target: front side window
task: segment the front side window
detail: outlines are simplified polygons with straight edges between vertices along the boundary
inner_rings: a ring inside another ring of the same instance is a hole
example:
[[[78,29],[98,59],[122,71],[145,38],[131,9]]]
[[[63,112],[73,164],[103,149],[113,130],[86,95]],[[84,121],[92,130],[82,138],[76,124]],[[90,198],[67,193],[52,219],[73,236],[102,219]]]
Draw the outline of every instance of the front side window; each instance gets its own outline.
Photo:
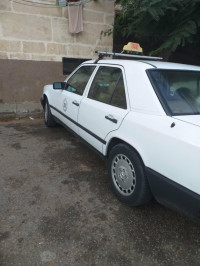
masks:
[[[95,66],[82,66],[74,73],[72,77],[71,76],[67,82],[67,85],[66,90],[70,92],[76,93],[77,94],[82,95],[89,80],[95,68]]]
[[[152,69],[147,71],[153,86],[166,111],[172,115],[189,115],[200,114],[200,71],[172,70],[166,70]]]
[[[92,83],[88,96],[88,98],[108,104],[121,108],[125,109],[127,108],[125,92],[123,77],[122,70],[119,68],[114,67],[101,66],[98,70],[96,75]]]

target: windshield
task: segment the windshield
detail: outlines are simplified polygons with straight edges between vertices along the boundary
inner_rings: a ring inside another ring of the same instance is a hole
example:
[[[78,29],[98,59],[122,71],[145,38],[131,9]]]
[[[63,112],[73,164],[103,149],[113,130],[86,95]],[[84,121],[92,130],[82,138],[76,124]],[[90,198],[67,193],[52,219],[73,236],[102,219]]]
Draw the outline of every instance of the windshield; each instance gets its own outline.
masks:
[[[191,115],[200,114],[200,71],[172,70],[166,70],[152,69],[147,71],[153,86],[161,102],[167,113],[171,115]]]

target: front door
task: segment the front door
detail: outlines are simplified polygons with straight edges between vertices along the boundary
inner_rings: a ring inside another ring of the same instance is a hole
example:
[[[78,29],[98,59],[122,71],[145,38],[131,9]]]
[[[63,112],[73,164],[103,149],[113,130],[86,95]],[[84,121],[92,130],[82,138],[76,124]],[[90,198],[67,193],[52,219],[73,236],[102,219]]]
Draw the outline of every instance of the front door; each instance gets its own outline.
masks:
[[[77,121],[80,104],[81,101],[83,97],[85,89],[90,78],[95,68],[95,66],[88,65],[86,66],[82,66],[67,80],[66,81],[66,87],[59,96],[61,97],[60,102],[59,111],[62,116],[62,122],[71,129],[75,132],[78,133],[78,126]]]

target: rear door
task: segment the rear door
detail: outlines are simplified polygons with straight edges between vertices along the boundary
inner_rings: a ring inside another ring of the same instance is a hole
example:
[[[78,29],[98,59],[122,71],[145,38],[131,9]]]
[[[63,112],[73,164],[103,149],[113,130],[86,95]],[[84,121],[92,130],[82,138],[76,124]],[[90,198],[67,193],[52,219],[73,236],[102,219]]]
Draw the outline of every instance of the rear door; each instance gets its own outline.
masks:
[[[105,139],[108,133],[118,129],[123,119],[128,112],[128,106],[125,77],[123,68],[119,66],[105,66],[107,65],[99,67],[93,80],[89,91],[87,96],[82,99],[79,111],[78,120],[79,126],[79,135],[83,138],[99,151],[102,152],[103,145],[106,145]]]

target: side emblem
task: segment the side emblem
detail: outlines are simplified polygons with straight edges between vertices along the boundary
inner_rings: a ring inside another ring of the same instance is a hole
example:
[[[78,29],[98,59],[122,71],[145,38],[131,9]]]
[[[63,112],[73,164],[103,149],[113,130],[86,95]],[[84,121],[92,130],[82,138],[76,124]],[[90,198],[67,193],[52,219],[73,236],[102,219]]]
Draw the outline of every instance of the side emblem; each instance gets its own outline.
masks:
[[[65,113],[67,110],[67,100],[66,97],[63,101],[63,109]]]

